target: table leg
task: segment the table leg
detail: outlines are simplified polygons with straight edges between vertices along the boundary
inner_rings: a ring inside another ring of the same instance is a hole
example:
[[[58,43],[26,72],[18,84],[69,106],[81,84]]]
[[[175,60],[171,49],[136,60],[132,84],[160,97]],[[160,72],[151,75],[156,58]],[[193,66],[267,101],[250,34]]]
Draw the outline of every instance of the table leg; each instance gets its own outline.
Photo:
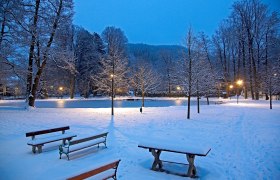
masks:
[[[36,151],[36,146],[32,146],[32,151],[35,155]]]
[[[194,164],[195,155],[189,154],[185,155],[187,156],[187,161],[189,162],[189,166],[187,174],[188,177],[195,177],[196,173],[196,168]]]
[[[158,164],[158,169],[161,170],[162,168],[162,161],[160,159],[161,150],[157,150],[157,151],[154,149],[150,149],[150,151],[154,157],[154,161],[152,166],[152,170],[157,170],[156,166],[157,167]]]
[[[38,145],[37,147],[38,149],[38,153],[42,153],[42,145]]]

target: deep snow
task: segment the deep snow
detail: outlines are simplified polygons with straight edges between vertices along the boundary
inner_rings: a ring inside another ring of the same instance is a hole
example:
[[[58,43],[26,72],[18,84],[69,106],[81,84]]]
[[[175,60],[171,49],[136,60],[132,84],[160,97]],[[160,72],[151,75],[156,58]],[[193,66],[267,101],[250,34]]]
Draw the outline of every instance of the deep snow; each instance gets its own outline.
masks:
[[[26,110],[19,108],[0,108],[0,179],[64,179],[90,169],[112,159],[121,159],[117,175],[120,180],[142,179],[178,180],[188,178],[150,170],[153,160],[152,156],[148,150],[137,147],[139,142],[145,140],[154,141],[158,143],[172,143],[183,146],[194,145],[212,147],[207,157],[196,157],[195,162],[199,178],[204,179],[280,179],[280,101],[274,101],[273,110],[269,109],[268,101],[241,101],[238,105],[233,99],[224,104],[218,105],[201,106],[201,114],[196,114],[196,106],[191,106],[191,120],[186,119],[187,114],[185,106],[152,108],[144,108],[143,114],[139,113],[139,108],[115,108],[115,116],[111,119],[110,108],[80,109],[67,109],[41,108]],[[108,149],[94,147],[70,155],[70,161],[64,156],[59,160],[58,146],[60,142],[44,145],[42,154],[32,154],[31,147],[26,144],[31,139],[24,136],[26,132],[61,126],[70,125],[70,133],[75,133],[80,137],[90,136],[98,132],[109,131],[107,142]],[[186,163],[186,157],[180,154],[162,152],[161,159]],[[184,172],[188,169],[185,165],[171,164],[163,164],[173,171]]]

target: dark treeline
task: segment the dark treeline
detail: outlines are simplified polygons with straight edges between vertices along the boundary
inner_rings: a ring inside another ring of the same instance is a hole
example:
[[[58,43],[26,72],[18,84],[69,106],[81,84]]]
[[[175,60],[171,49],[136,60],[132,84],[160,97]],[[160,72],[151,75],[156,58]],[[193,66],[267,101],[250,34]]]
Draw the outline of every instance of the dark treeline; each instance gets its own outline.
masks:
[[[3,0],[0,4],[0,56],[0,85],[2,89],[2,94],[20,95],[25,96],[30,106],[34,106],[35,98],[47,98],[51,96],[69,95],[72,99],[76,94],[87,98],[91,95],[125,95],[132,94],[143,97],[148,95],[167,96],[220,96],[222,92],[227,96],[236,92],[237,85],[235,81],[242,79],[244,83],[242,87],[239,87],[245,98],[259,99],[260,95],[279,94],[280,90],[280,58],[279,15],[275,12],[271,12],[268,6],[257,0],[236,1],[232,6],[231,15],[221,22],[214,35],[210,38],[203,32],[195,34],[192,28],[186,29],[185,44],[181,46],[156,46],[141,44],[130,44],[123,30],[116,27],[107,27],[101,34],[90,32],[82,27],[75,26],[72,22],[73,14],[73,2],[69,0]],[[235,90],[229,89],[232,84]]]

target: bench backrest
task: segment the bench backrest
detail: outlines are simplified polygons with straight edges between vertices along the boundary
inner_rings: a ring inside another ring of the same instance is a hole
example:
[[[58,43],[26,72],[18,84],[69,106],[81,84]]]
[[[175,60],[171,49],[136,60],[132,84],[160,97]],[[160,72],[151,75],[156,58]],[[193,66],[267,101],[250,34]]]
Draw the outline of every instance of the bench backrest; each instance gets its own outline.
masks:
[[[108,133],[107,131],[106,133],[104,133],[100,134],[85,138],[72,141],[70,141],[69,145],[72,145],[88,141],[103,137],[106,138]]]
[[[90,171],[86,172],[81,174],[67,179],[68,180],[78,180],[85,179],[100,173],[110,169],[115,169],[115,174],[116,174],[119,163],[121,161],[120,159],[118,160],[113,162],[99,167]]]
[[[68,126],[64,126],[66,127],[62,127],[50,129],[43,130],[31,132],[26,133],[26,137],[39,135],[44,134],[56,132],[61,131],[69,130],[71,128]]]

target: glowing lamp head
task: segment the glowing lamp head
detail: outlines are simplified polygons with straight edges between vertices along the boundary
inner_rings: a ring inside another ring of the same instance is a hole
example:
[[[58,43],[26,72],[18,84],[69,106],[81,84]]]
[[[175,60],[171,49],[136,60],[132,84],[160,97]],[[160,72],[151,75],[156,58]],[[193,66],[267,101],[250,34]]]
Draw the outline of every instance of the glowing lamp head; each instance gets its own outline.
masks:
[[[181,87],[179,86],[176,87],[177,90],[181,90]]]
[[[233,87],[233,85],[230,85],[229,88],[232,89]]]
[[[236,84],[237,82],[237,85],[241,86],[243,83],[243,81],[241,80],[237,80]]]
[[[62,91],[63,91],[63,87],[59,87],[59,90]]]

